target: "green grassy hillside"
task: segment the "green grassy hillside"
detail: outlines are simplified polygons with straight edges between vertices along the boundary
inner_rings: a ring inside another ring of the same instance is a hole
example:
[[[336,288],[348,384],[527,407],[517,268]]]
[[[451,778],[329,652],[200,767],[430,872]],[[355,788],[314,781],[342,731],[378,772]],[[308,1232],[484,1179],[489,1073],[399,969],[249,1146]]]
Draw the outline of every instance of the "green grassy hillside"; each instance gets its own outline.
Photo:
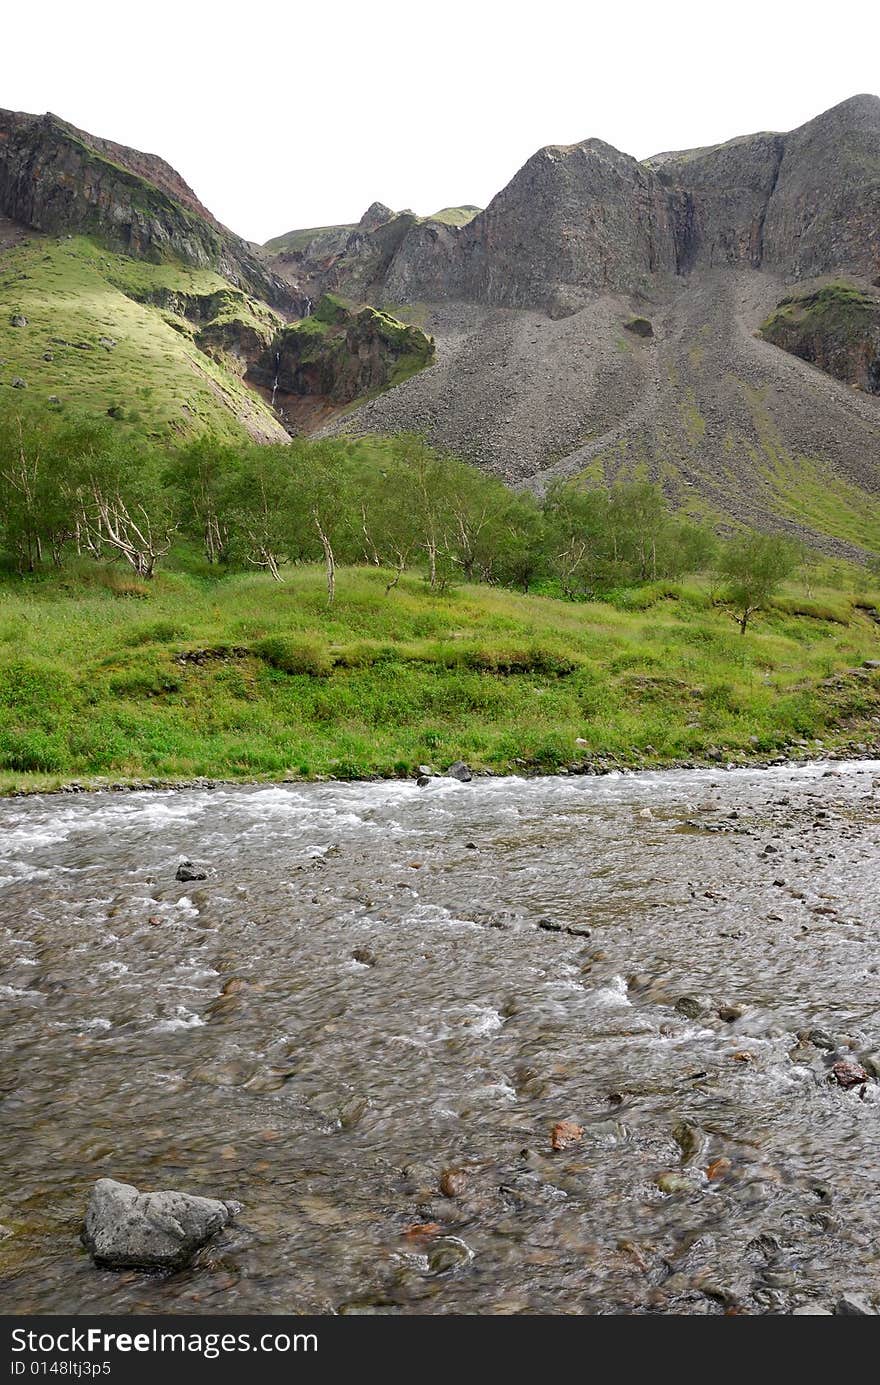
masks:
[[[266,405],[239,377],[240,363],[224,352],[224,343],[240,333],[269,341],[282,321],[268,307],[239,291],[214,272],[171,263],[156,265],[114,254],[83,237],[56,239],[36,235],[0,255],[0,394],[8,396],[15,379],[23,380],[30,396],[46,402],[54,395],[63,406],[111,416],[148,437],[180,437],[207,431],[229,439],[283,440],[284,432]],[[199,337],[212,353],[200,349]]]
[[[327,243],[337,240],[341,241],[357,228],[357,223],[341,223],[343,224],[297,229],[268,240],[262,248],[273,254],[303,253],[313,241],[318,240]],[[446,207],[420,220],[459,227],[467,224],[481,211],[479,207],[467,205]]]
[[[446,207],[426,218],[425,220],[455,226],[462,226],[468,224],[482,210],[475,206],[466,204],[461,206]]]
[[[297,229],[273,238],[266,242],[263,248],[273,254],[289,254],[303,252],[313,240],[319,238],[334,237],[346,235],[356,229],[356,223]]]
[[[117,568],[88,563],[42,579],[6,581],[0,597],[0,788],[48,788],[69,780],[405,775],[424,762],[441,769],[459,757],[491,770],[548,770],[589,761],[630,765],[783,752],[821,737],[825,743],[877,740],[880,711],[880,673],[860,666],[880,654],[873,593],[856,598],[826,585],[808,598],[793,584],[740,637],[732,613],[704,584],[646,586],[601,603],[576,603],[482,586],[433,595],[418,576],[404,576],[390,596],[383,595],[389,573],[364,567],[341,572],[336,606],[328,613],[322,569],[306,566],[287,570],[283,586],[253,573],[214,579],[192,572],[165,570],[143,585]]]

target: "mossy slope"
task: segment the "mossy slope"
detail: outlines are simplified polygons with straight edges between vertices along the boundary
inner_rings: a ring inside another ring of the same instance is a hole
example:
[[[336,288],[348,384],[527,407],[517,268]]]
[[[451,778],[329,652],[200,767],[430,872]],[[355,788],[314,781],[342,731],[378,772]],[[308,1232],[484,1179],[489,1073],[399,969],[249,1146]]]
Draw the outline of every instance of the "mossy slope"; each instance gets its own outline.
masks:
[[[30,396],[45,402],[55,395],[62,407],[115,416],[151,438],[184,436],[206,431],[231,439],[251,436],[261,440],[284,440],[285,434],[265,403],[241,382],[242,363],[235,355],[236,345],[250,336],[256,344],[268,342],[282,323],[274,312],[212,271],[170,262],[158,265],[112,253],[85,237],[57,239],[36,235],[0,255],[0,392],[7,395],[15,379],[24,380]]]

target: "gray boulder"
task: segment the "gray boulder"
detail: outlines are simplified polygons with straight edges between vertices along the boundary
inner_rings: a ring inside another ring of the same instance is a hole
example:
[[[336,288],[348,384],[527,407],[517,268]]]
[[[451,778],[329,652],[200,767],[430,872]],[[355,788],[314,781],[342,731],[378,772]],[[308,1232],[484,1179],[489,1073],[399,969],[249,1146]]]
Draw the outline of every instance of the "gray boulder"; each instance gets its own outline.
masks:
[[[452,764],[445,773],[447,777],[451,777],[463,782],[470,782],[473,777],[472,771],[469,765],[461,760]]]
[[[190,882],[203,881],[207,879],[207,873],[203,870],[195,865],[189,860],[183,860],[178,867],[175,878],[179,882],[186,883]]]
[[[835,1306],[835,1315],[854,1316],[875,1315],[875,1311],[872,1305],[864,1295],[853,1293],[847,1293],[839,1298]]]
[[[173,1190],[142,1194],[133,1186],[110,1179],[100,1179],[94,1186],[81,1238],[98,1265],[115,1269],[130,1268],[171,1270],[184,1267],[197,1250],[205,1244],[241,1210],[241,1204],[191,1195]]]

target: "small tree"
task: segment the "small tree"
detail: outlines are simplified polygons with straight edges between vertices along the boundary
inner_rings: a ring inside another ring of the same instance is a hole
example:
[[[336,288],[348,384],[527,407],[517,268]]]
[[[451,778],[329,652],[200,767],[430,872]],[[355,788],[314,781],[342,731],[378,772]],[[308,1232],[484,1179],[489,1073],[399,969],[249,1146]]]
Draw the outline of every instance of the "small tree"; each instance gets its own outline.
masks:
[[[108,552],[126,561],[141,578],[152,579],[158,561],[169,552],[178,525],[171,494],[163,487],[158,455],[125,437],[121,438],[85,419],[64,433],[62,444],[67,456],[71,491],[77,507],[76,535],[79,547],[85,547],[97,558]]]
[[[340,550],[353,531],[366,524],[363,511],[357,503],[351,478],[351,461],[346,447],[338,442],[326,440],[312,442],[295,439],[287,450],[295,500],[295,528],[300,551],[305,557],[311,557],[316,539],[325,564],[328,607],[335,601],[337,560],[340,556]]]
[[[255,567],[268,571],[276,582],[283,582],[279,566],[290,557],[294,546],[293,497],[294,492],[287,446],[242,445],[238,450],[231,465],[224,468],[224,477],[216,500],[216,511],[221,533],[226,535],[224,552]]]
[[[19,407],[0,413],[0,546],[13,556],[19,572],[31,572],[42,562],[45,551],[50,551],[56,566],[61,564],[63,548],[75,528],[75,507],[67,488],[67,455],[56,423],[34,408]]]
[[[721,574],[728,582],[728,597],[736,609],[741,633],[745,634],[750,617],[757,611],[765,607],[783,582],[794,572],[797,562],[797,549],[790,541],[780,536],[751,532],[731,539],[723,551],[720,568]]]
[[[224,500],[232,478],[236,473],[239,449],[208,435],[190,442],[172,457],[163,478],[166,485],[179,495],[182,521],[187,532],[201,540],[208,564],[217,564],[226,560],[229,544],[228,516],[223,512]]]

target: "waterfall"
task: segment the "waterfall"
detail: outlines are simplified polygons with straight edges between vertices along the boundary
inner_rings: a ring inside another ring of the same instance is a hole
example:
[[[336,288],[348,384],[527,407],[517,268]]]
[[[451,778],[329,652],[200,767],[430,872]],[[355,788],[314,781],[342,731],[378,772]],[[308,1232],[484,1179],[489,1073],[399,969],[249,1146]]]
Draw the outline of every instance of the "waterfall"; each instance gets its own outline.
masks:
[[[274,410],[279,381],[280,359],[280,352],[276,351],[275,356],[275,372],[273,382],[271,400],[271,406]]]
[[[312,301],[310,298],[306,298],[305,303],[306,303],[306,307],[304,316],[307,317],[311,316],[312,312]]]

